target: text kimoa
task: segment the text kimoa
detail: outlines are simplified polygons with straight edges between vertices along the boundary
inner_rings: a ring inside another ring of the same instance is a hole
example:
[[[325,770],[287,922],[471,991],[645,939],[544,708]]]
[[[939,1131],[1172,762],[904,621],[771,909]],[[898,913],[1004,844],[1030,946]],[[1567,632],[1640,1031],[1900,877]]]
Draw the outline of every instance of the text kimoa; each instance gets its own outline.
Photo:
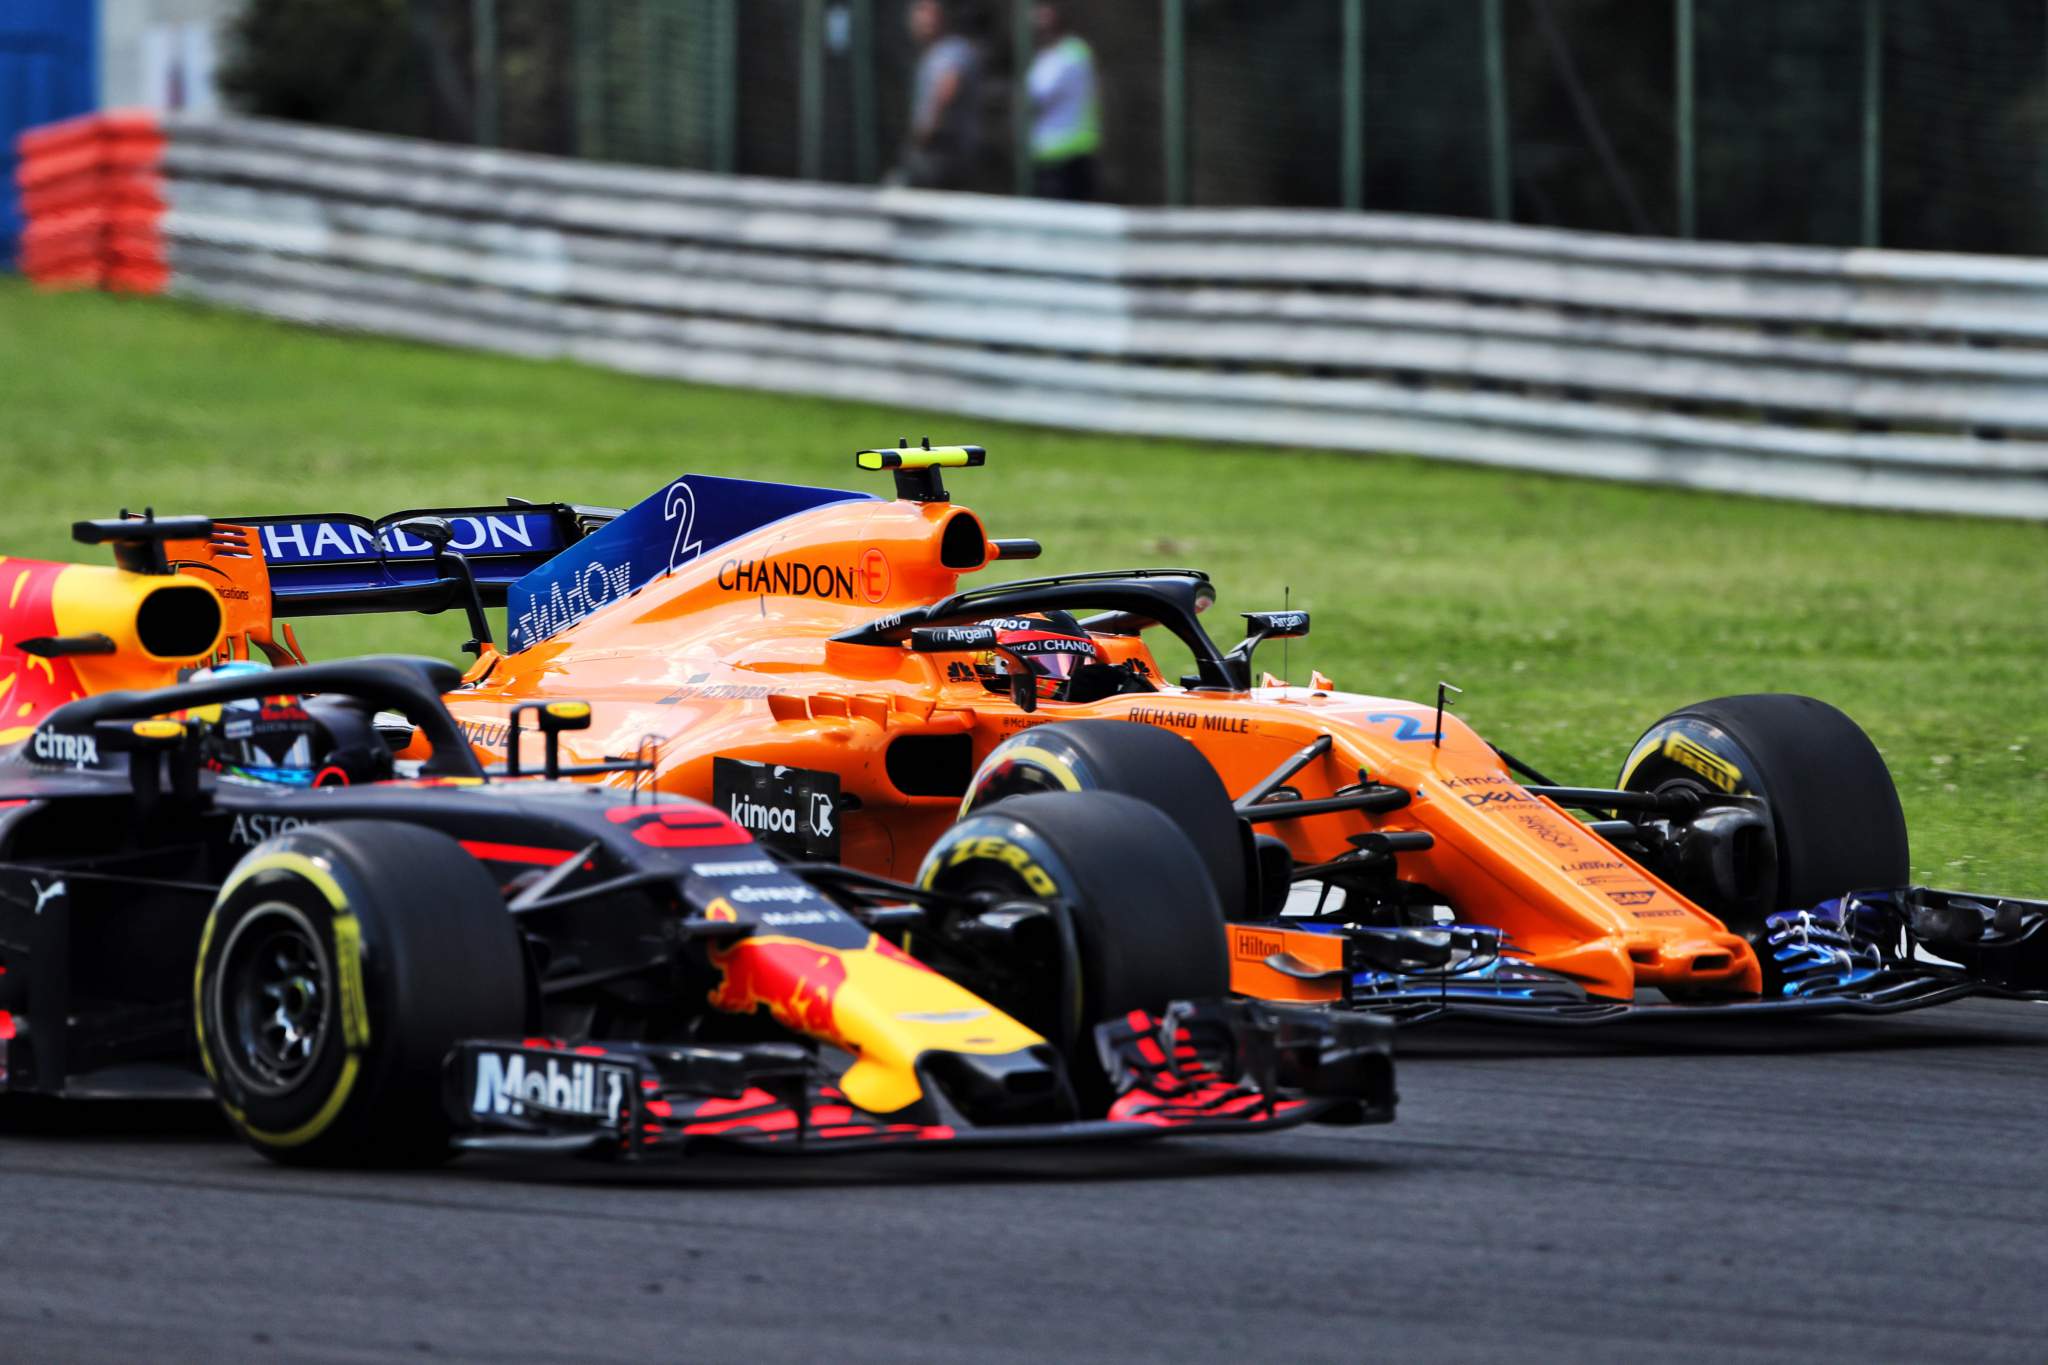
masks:
[[[790,808],[765,805],[743,795],[734,795],[730,801],[729,816],[735,823],[748,830],[794,834],[796,830],[796,812]]]

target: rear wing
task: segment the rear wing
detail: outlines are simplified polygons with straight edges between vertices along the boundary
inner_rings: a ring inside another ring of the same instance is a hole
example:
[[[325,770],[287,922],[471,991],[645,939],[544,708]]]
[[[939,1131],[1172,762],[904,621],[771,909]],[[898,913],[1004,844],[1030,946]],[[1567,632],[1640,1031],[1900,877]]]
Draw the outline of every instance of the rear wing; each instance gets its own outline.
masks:
[[[221,524],[251,529],[267,572],[273,612],[278,618],[433,609],[447,596],[447,583],[436,570],[433,545],[403,528],[416,517],[444,519],[453,534],[448,548],[463,554],[486,606],[503,606],[510,585],[620,515],[619,509],[560,503],[512,502],[496,506],[413,509],[374,519],[346,513],[218,518]]]
[[[686,473],[629,509],[512,501],[498,506],[416,509],[372,520],[346,513],[219,518],[212,544],[195,544],[177,570],[234,581],[251,619],[257,618],[257,588],[266,584],[276,618],[468,608],[477,639],[487,638],[480,607],[506,607],[510,650],[522,650],[716,547],[786,518],[830,504],[873,500],[870,493]],[[459,569],[407,521],[430,518],[447,524],[447,550],[459,555]],[[951,451],[919,451],[913,457],[951,458]]]

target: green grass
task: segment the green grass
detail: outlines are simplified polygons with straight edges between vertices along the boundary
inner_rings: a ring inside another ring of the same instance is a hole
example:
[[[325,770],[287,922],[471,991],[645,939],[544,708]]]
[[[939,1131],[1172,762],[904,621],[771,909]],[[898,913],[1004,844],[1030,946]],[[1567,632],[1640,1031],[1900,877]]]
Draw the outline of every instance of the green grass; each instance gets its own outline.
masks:
[[[598,372],[315,333],[160,301],[37,294],[0,282],[0,470],[6,475],[4,542],[14,553],[67,558],[69,521],[146,503],[174,512],[362,511],[521,497],[629,504],[681,471],[856,485],[850,451],[904,434],[987,444],[992,465],[951,480],[997,535],[1036,535],[1049,551],[1034,571],[1163,562],[1201,565],[1221,584],[1223,612],[1293,603],[1315,612],[1315,637],[1290,649],[1296,680],[1316,665],[1349,690],[1423,698],[1441,677],[1466,689],[1461,712],[1484,733],[1563,781],[1608,782],[1640,729],[1673,706],[1734,691],[1785,690],[1824,696],[1857,717],[1882,748],[1906,802],[1917,877],[1939,885],[2048,896],[2048,687],[2048,526],[1833,510],[1382,458],[1098,437],[833,402],[680,386]],[[316,654],[397,648],[446,653],[459,626],[448,618],[315,622],[302,634]]]

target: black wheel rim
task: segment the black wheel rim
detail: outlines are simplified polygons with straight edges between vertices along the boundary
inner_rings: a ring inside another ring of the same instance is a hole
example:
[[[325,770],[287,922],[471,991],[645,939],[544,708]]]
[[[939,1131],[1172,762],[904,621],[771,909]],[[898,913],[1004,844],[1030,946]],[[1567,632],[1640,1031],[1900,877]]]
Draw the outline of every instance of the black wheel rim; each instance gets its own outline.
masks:
[[[299,909],[281,901],[258,905],[239,922],[223,950],[215,988],[214,1026],[219,1029],[219,1051],[239,1086],[261,1095],[282,1095],[296,1088],[317,1067],[336,1013],[330,956],[323,938]]]
[[[918,950],[933,966],[1061,1048],[1071,1045],[1078,1026],[1061,1004],[1070,999],[1078,1005],[1078,986],[1060,981],[1067,965],[1059,957],[1023,959],[999,956],[969,949],[943,931],[932,939],[919,940]],[[976,863],[941,878],[936,888],[958,896],[983,896],[991,903],[1007,900],[1029,901],[1038,898],[1012,869],[998,864]]]

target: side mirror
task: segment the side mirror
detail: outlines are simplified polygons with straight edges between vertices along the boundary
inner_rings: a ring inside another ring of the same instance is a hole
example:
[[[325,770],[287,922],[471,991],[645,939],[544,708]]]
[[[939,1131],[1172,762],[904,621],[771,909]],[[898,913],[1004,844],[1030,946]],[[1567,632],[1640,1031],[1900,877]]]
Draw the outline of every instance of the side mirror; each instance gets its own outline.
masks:
[[[1305,637],[1309,634],[1310,614],[1306,611],[1287,611],[1241,613],[1247,624],[1246,638],[1224,657],[1239,677],[1241,687],[1249,684],[1251,659],[1259,644],[1270,638],[1288,639]]]
[[[508,719],[507,749],[505,773],[509,776],[519,776],[519,753],[523,719],[528,713],[535,716],[537,729],[544,735],[544,776],[551,781],[561,776],[560,735],[567,731],[589,729],[593,714],[589,702],[560,700],[542,703],[523,703],[513,708]]]
[[[1262,638],[1304,638],[1310,633],[1310,614],[1306,611],[1289,610],[1276,612],[1247,612],[1242,614],[1247,623],[1247,633]]]
[[[990,650],[997,647],[998,633],[993,626],[974,624],[961,626],[923,627],[913,628],[909,634],[909,645],[912,652],[933,653]]]
[[[1010,663],[1010,684],[1012,700],[1025,713],[1035,712],[1037,704],[1037,677],[1015,654],[1008,651],[998,642],[999,634],[995,627],[983,624],[960,626],[923,627],[911,629],[908,644],[913,652],[937,653],[977,650],[989,650],[1003,653]]]

